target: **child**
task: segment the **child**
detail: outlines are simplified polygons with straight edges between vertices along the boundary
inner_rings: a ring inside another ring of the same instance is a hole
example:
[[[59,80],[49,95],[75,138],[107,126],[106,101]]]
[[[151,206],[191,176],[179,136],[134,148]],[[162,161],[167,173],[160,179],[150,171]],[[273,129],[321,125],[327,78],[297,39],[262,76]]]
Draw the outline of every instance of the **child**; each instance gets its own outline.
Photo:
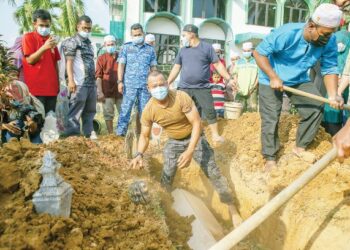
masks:
[[[218,72],[214,71],[212,77],[213,82],[211,84],[210,82],[211,88],[211,93],[213,97],[214,101],[214,107],[216,111],[218,119],[219,118],[224,118],[224,111],[225,91],[225,84],[220,81],[221,77],[219,73],[218,75]]]

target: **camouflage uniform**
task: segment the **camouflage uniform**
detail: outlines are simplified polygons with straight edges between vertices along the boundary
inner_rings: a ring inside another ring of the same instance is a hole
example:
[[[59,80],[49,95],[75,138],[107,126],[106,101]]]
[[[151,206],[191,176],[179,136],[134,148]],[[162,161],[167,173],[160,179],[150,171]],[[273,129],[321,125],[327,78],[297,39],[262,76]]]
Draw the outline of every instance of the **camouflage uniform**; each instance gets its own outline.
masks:
[[[125,64],[125,69],[123,82],[124,86],[122,104],[116,131],[118,135],[125,135],[127,131],[132,109],[136,101],[137,103],[137,108],[141,118],[142,111],[150,98],[150,95],[147,89],[147,78],[151,67],[156,66],[157,64],[155,52],[153,47],[145,43],[141,45],[135,45],[132,41],[124,44],[119,55],[118,62],[124,64]]]
[[[202,135],[199,140],[193,156],[194,160],[199,164],[204,173],[209,179],[215,188],[219,195],[222,202],[228,204],[233,204],[233,200],[232,193],[227,182],[227,179],[223,176],[215,162],[214,153],[213,149],[211,148],[204,135]],[[189,137],[181,140],[171,139],[168,140],[164,149],[164,166],[161,178],[161,184],[170,191],[177,169],[177,162],[180,155],[187,149],[191,139],[189,135]]]

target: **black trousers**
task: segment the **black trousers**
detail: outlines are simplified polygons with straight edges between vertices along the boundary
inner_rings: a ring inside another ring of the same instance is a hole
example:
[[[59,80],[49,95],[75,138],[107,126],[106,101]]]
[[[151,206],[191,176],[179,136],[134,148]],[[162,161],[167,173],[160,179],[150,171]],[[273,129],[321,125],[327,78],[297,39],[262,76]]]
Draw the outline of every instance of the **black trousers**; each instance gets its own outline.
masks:
[[[38,98],[43,105],[45,110],[45,114],[46,114],[51,111],[56,112],[56,108],[57,96],[36,96],[36,98]]]

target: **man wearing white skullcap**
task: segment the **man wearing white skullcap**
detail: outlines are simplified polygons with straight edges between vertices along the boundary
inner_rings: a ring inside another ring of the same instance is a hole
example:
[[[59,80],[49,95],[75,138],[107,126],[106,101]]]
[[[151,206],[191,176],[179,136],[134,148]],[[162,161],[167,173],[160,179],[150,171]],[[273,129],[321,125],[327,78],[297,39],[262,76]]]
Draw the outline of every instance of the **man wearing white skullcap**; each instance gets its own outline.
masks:
[[[145,42],[150,45],[154,47],[155,45],[155,36],[152,34],[147,34],[145,37]]]
[[[315,11],[310,19],[307,23],[291,23],[281,26],[270,33],[258,46],[254,52],[254,56],[260,69],[259,76],[259,104],[262,123],[262,152],[266,162],[265,168],[268,170],[277,166],[276,157],[280,145],[277,132],[279,119],[282,105],[283,89],[283,85],[289,86],[313,94],[320,95],[316,87],[310,80],[308,72],[310,68],[314,66],[319,59],[321,60],[321,69],[325,84],[332,107],[340,109],[343,105],[343,99],[337,93],[338,74],[337,61],[337,49],[336,38],[333,34],[339,26],[342,17],[342,13],[337,5],[329,4],[321,4]],[[301,117],[297,133],[296,142],[293,152],[296,156],[306,160],[313,160],[313,155],[306,151],[307,146],[312,142],[317,132],[322,119],[322,114],[323,104],[319,102],[303,97],[287,93],[291,101],[296,107]]]
[[[122,96],[118,91],[117,84],[117,75],[118,67],[117,60],[118,56],[116,44],[116,39],[113,35],[108,35],[104,37],[104,46],[106,50],[105,54],[99,56],[96,63],[96,74],[97,94],[98,102],[101,102],[103,106],[103,111],[105,123],[109,134],[113,134],[113,123],[115,111],[115,107],[120,113],[121,102]]]
[[[258,83],[258,68],[255,60],[252,56],[253,48],[253,42],[245,42],[242,46],[242,52],[243,58],[237,61],[235,69],[233,73],[235,81],[238,87],[238,92],[235,100],[239,102],[243,105],[243,111],[255,112],[257,111],[258,103],[257,91]]]

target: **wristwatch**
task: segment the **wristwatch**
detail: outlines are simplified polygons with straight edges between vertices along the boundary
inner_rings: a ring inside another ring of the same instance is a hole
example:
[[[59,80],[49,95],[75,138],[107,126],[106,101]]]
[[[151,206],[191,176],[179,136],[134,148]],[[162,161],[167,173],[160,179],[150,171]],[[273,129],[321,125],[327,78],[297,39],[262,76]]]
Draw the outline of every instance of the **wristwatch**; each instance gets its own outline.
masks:
[[[138,152],[134,155],[134,159],[138,157],[138,156],[142,156],[140,157],[143,158],[143,153],[139,152]]]

